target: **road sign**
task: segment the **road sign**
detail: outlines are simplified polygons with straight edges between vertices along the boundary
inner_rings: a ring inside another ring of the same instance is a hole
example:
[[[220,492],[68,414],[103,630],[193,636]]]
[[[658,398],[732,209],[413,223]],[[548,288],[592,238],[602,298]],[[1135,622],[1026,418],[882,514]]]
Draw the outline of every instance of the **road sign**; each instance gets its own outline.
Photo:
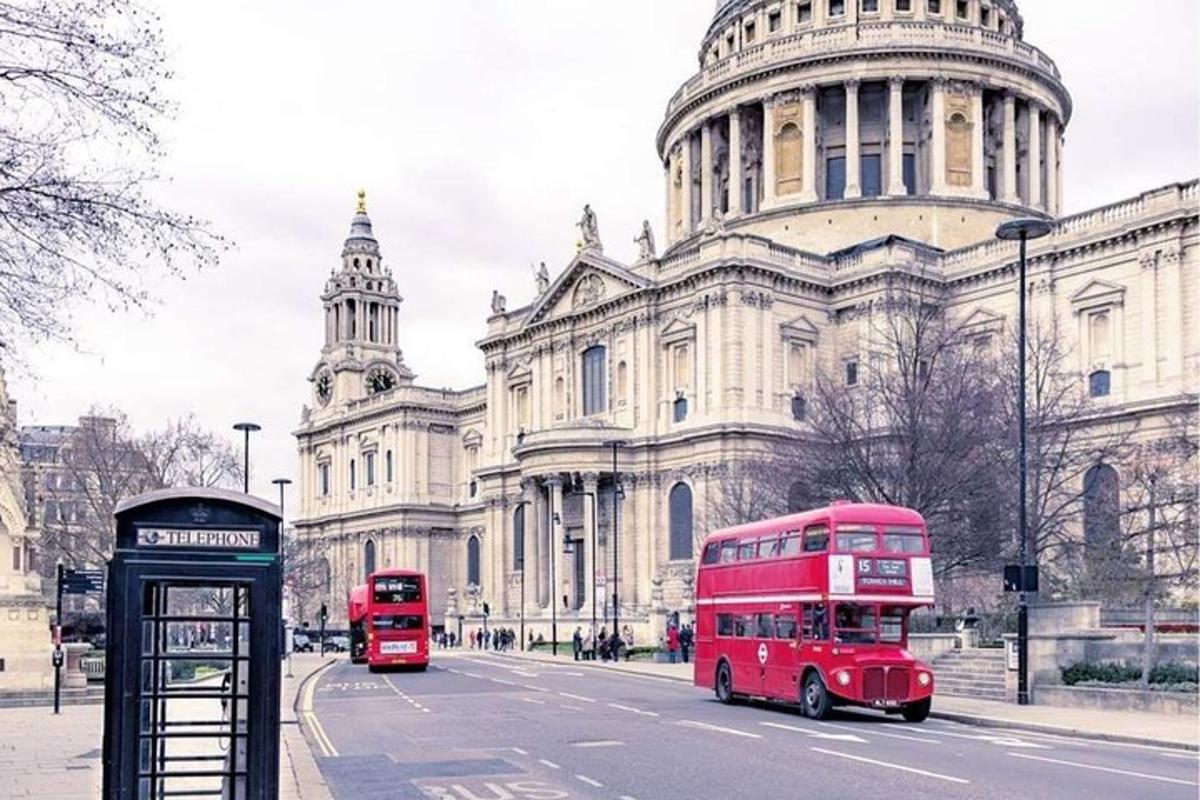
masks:
[[[62,590],[64,594],[102,594],[104,590],[104,569],[65,569],[62,578]]]
[[[758,659],[764,667],[768,659],[768,648],[766,643],[760,643],[758,650]]]

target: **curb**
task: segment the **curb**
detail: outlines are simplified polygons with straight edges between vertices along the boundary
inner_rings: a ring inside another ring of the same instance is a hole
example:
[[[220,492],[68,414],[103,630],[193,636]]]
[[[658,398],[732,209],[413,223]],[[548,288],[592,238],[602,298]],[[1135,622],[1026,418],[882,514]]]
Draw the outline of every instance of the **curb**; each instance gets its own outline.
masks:
[[[340,662],[337,658],[328,660],[312,671],[300,681],[291,705],[293,713],[296,717],[295,722],[303,728],[304,726],[299,714],[298,705],[302,696],[310,681],[322,674],[325,671]]]
[[[1064,736],[1071,736],[1093,740],[1195,752],[1200,750],[1200,744],[1166,739],[1158,739],[1121,734],[1110,734],[1079,728],[967,714],[962,712],[940,711],[935,709],[930,712],[930,718],[945,720],[978,727],[1015,730]]]
[[[1110,734],[1074,727],[1028,722],[949,711],[940,711],[935,708],[930,713],[930,717],[985,728],[1005,729],[1068,736],[1124,744],[1129,744],[1195,752],[1200,751],[1200,744],[1166,739],[1158,739],[1121,734]],[[691,679],[666,675],[657,675],[607,666],[602,663],[561,661],[575,666],[648,678],[691,685]],[[504,655],[528,662],[559,664],[561,659],[535,657],[520,653],[509,653]]]
[[[288,751],[288,763],[300,798],[319,798],[323,800],[332,796],[316,763],[311,739],[312,735],[298,708],[302,698],[311,681],[317,679],[327,670],[340,661],[335,658],[323,663],[300,680],[291,704],[293,719],[285,721],[281,719],[281,746]],[[288,733],[284,726],[295,726],[295,732],[298,736],[298,747],[303,747],[313,770],[316,770],[315,780],[303,779],[297,771],[296,757],[292,755],[292,735]]]
[[[505,656],[526,662],[567,665],[605,672],[609,674],[618,674],[631,675],[635,677],[666,681],[676,683],[691,685],[693,681],[690,677],[678,677],[667,675],[647,673],[608,664],[602,662],[565,660],[553,657],[541,657],[528,655],[518,652],[511,652],[497,655]],[[635,662],[619,662],[623,663],[637,663]]]

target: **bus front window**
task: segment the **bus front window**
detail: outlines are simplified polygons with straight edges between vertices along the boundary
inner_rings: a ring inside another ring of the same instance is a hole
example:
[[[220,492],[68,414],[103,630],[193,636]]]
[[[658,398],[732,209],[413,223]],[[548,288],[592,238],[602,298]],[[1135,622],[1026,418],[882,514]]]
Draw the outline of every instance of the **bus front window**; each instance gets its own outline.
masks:
[[[837,551],[846,553],[871,552],[877,550],[877,537],[875,529],[870,526],[839,526],[835,535]]]
[[[879,634],[877,625],[878,609],[873,605],[842,603],[837,606],[835,621],[835,642],[841,644],[873,644],[878,642]]]
[[[880,617],[880,641],[905,645],[906,639],[909,609],[901,606],[882,606]]]

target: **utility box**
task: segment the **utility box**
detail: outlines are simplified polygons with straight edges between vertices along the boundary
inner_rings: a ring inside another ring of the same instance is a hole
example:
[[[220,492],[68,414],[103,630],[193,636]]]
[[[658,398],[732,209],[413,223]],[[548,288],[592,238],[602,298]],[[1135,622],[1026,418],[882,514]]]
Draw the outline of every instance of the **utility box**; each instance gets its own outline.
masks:
[[[103,796],[108,800],[163,800],[174,797],[211,798],[215,800],[276,800],[278,793],[280,705],[281,617],[280,513],[276,506],[247,494],[220,489],[164,489],[125,500],[116,509],[116,548],[108,572],[104,739],[103,744]]]

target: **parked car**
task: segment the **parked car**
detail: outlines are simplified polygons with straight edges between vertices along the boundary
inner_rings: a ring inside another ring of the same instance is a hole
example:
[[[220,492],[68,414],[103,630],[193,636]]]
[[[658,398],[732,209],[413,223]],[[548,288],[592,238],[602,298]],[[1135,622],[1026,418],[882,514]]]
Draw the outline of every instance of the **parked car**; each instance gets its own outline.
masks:
[[[313,643],[309,636],[303,633],[293,633],[293,652],[311,652],[315,649]]]
[[[350,648],[350,640],[348,636],[340,635],[327,637],[326,642],[326,650],[336,652],[348,652]]]

